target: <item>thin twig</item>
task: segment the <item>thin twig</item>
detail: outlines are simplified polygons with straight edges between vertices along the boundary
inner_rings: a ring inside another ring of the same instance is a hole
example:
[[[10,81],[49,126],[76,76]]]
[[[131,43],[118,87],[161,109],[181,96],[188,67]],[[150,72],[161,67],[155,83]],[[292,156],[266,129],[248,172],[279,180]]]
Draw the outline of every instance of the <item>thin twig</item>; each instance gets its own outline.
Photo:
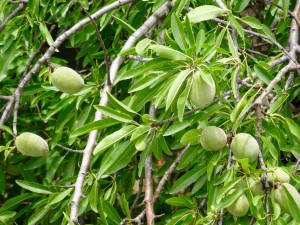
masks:
[[[299,155],[297,162],[293,171],[293,174],[296,174],[298,170],[300,163],[300,157]]]
[[[130,208],[130,213],[132,213],[135,208],[137,204],[139,199],[142,192],[143,186],[143,177],[140,177],[139,184],[139,188],[136,196],[133,203]]]
[[[2,31],[10,19],[11,19],[17,15],[18,13],[19,12],[25,9],[26,3],[22,3],[14,10],[13,11],[13,12],[8,15],[6,19],[1,23],[3,24],[0,24],[0,32]]]
[[[84,152],[84,150],[77,150],[69,148],[59,144],[57,144],[57,146],[66,151],[72,152],[75,153],[83,154]]]
[[[106,66],[107,72],[107,83],[110,87],[111,86],[110,73],[110,58],[104,42],[101,35],[97,25],[94,20],[89,13],[83,6],[78,0],[78,2],[82,9],[87,15],[91,21],[96,31],[96,33],[102,48],[104,53],[104,61]]]
[[[155,191],[153,199],[153,203],[155,203],[158,197],[161,193],[165,184],[170,178],[171,175],[174,171],[182,159],[184,155],[188,148],[189,148],[190,144],[187,144],[181,151],[174,162],[172,164],[165,173],[161,180],[160,181]],[[142,221],[145,216],[145,210],[143,210],[136,218],[132,219],[132,222],[134,222],[138,224],[141,224]]]
[[[126,59],[131,59],[141,62],[147,62],[153,59],[151,58],[143,58],[138,56],[132,55],[128,55],[127,54]]]
[[[147,224],[152,225],[156,224],[155,223],[155,216],[153,204],[153,189],[152,166],[152,153],[148,156],[147,156],[144,168],[145,168],[145,199],[144,199],[146,215]],[[155,117],[156,111],[155,106],[151,104],[149,112],[150,117]],[[153,130],[149,138],[149,142],[151,142],[153,138],[154,134]]]
[[[4,96],[0,95],[0,99],[6,100],[10,101],[12,98],[12,96]]]
[[[207,193],[206,196],[203,198],[198,207],[199,210],[202,210],[204,207],[206,203],[208,198]]]

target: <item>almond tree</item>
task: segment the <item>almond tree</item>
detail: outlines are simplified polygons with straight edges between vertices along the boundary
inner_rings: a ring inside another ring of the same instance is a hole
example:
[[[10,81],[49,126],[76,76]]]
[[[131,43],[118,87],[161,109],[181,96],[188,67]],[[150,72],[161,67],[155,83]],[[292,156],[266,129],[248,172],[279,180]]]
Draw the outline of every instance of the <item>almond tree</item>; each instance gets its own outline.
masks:
[[[58,1],[5,0],[0,3],[0,153],[1,160],[0,181],[0,224],[219,224],[300,224],[299,168],[300,160],[299,92],[300,68],[298,64],[299,42],[300,0],[164,0]],[[64,67],[64,71],[57,82],[55,75]]]

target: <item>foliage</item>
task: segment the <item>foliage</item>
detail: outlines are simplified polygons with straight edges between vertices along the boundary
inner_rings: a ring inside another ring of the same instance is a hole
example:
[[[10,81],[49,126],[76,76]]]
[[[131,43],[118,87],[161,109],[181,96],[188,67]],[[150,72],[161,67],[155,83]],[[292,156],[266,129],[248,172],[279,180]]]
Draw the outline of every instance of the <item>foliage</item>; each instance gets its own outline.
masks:
[[[299,97],[300,87],[297,56],[299,52],[298,27],[300,4],[297,0],[277,0],[271,1],[237,0],[227,1],[199,0],[89,1],[85,0],[71,1],[26,1],[22,3],[5,0],[0,2],[0,103],[1,121],[0,156],[1,160],[0,181],[0,224],[71,224],[79,222],[86,224],[135,224],[151,216],[164,214],[155,218],[156,224],[299,224],[299,211],[294,200],[290,204],[291,214],[284,213],[274,199],[274,183],[266,181],[265,172],[273,168],[280,167],[291,176],[291,183],[299,190],[298,159],[300,155]],[[58,66],[67,66],[77,71],[85,81],[84,87],[78,94],[70,95],[58,91],[51,83],[51,72]],[[252,164],[246,159],[237,159],[231,154],[230,145],[232,138],[236,133],[247,133],[257,138],[261,151],[258,159]],[[30,157],[23,155],[15,148],[14,139],[23,132],[31,132],[40,135],[49,143],[50,151],[46,157]],[[213,102],[203,108],[197,108],[189,101],[194,73],[200,73],[205,83],[216,85],[216,96]],[[205,151],[200,144],[201,131],[208,126],[216,126],[224,130],[228,138],[226,147],[216,152]],[[244,217],[235,218],[225,209],[244,193],[251,207]],[[247,175],[263,183],[265,195],[254,196],[247,185],[227,194]],[[89,16],[110,5],[123,4],[109,10],[91,23]],[[163,7],[167,15],[151,16]],[[146,20],[155,22],[153,27],[142,26]],[[115,62],[120,59],[125,60],[119,68]],[[78,213],[71,215],[76,207],[79,202]],[[142,32],[143,37],[133,41]]]

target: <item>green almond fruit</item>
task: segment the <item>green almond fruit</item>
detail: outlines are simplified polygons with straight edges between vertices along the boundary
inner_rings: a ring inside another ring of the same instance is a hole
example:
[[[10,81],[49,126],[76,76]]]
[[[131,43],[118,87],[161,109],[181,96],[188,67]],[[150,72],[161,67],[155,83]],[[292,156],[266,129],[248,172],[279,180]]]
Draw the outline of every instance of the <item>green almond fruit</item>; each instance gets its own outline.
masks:
[[[250,177],[245,177],[240,180],[235,186],[236,189],[243,189],[250,188],[250,189],[254,196],[260,195],[264,195],[265,193],[263,186],[260,180],[249,176]]]
[[[207,105],[211,104],[213,102],[216,92],[216,88],[213,79],[211,79],[211,84],[206,83],[202,78],[200,73],[198,70],[193,76],[191,80],[192,84],[191,85],[191,89],[189,94],[189,98],[192,104],[199,108],[203,108]]]
[[[77,72],[70,68],[66,67],[60,67],[56,69],[55,69],[51,76],[51,81],[54,86],[59,90],[65,93],[70,94],[74,94],[79,92],[82,88],[84,84],[84,80],[82,78]]]
[[[254,178],[250,177],[249,176],[248,180],[251,192],[252,192],[254,196],[260,195],[264,195],[265,193],[263,186],[263,185],[259,179],[255,180]]]
[[[215,126],[209,126],[205,128],[204,128],[201,134],[200,141],[203,148],[208,151],[216,151],[220,150],[225,146],[227,141],[227,137],[225,133],[222,129]]]
[[[231,144],[231,148],[234,155],[237,159],[241,159],[248,158],[250,163],[256,160],[258,156],[259,152],[259,145],[254,137],[253,138],[250,134],[244,133],[239,133],[234,137]]]
[[[282,183],[274,192],[274,199],[277,204],[279,204],[279,205],[283,211],[289,214],[291,214],[289,208],[287,204],[288,198],[285,193],[282,187],[283,186],[286,188],[295,201],[296,205],[297,204],[299,211],[300,209],[300,196],[298,192],[294,186],[288,183]]]
[[[16,146],[19,151],[25,155],[31,156],[34,157],[45,156],[49,152],[49,148],[47,143],[44,139],[37,135],[29,132],[24,132],[16,138],[15,143]]]
[[[231,205],[227,207],[227,210],[233,215],[237,217],[241,217],[246,215],[249,209],[249,203],[247,198],[245,194],[244,193],[236,199]],[[233,189],[229,191],[228,194],[232,193],[235,189]]]
[[[290,182],[290,176],[284,171],[280,168],[276,168],[275,170],[267,173],[268,177],[269,180],[273,182],[288,183]]]

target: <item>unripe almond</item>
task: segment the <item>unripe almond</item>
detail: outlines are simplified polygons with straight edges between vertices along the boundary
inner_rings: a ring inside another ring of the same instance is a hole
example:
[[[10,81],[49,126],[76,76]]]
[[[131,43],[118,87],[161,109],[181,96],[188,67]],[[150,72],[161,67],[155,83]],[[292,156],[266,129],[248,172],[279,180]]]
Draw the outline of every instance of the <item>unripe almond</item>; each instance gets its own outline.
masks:
[[[211,104],[213,101],[215,96],[216,90],[215,84],[212,78],[211,80],[211,84],[206,83],[201,76],[200,72],[198,71],[194,73],[194,74],[191,81],[192,82],[189,97],[190,100],[196,107],[203,108],[207,105]]]
[[[227,137],[224,131],[221,129],[215,126],[209,126],[205,128],[204,128],[201,134],[200,141],[203,148],[208,151],[217,151],[221,149],[225,146],[227,141]]]
[[[249,203],[247,198],[245,194],[244,193],[236,199],[231,205],[227,207],[227,210],[233,215],[237,217],[241,217],[247,214],[247,213],[249,209]],[[235,189],[233,189],[229,191],[228,194],[232,193]]]
[[[295,187],[288,183],[282,183],[274,192],[274,199],[276,203],[278,203],[282,210],[287,213],[290,214],[290,211],[287,202],[289,201],[282,187],[283,186],[286,188],[295,201],[296,205],[297,203],[298,210],[300,210],[300,196],[298,192]]]
[[[231,144],[231,148],[234,155],[237,159],[241,159],[248,158],[250,163],[256,160],[258,156],[259,150],[259,146],[255,138],[253,138],[250,134],[244,133],[239,133],[234,137]]]
[[[260,180],[254,178],[249,176],[250,177],[245,177],[240,180],[235,186],[235,188],[239,189],[243,189],[250,188],[250,189],[254,196],[259,195],[263,195],[265,193],[264,190],[263,186]]]
[[[280,168],[276,168],[275,170],[267,173],[268,177],[269,180],[273,182],[288,183],[290,182],[290,176],[284,171]]]
[[[260,180],[255,180],[254,178],[250,177],[249,176],[248,181],[250,186],[250,190],[251,190],[254,196],[259,195],[264,195],[265,193],[263,186]]]
[[[47,143],[44,139],[37,135],[29,132],[24,132],[16,138],[15,143],[16,146],[19,151],[25,155],[31,156],[33,157],[37,157],[46,155],[49,151],[49,148]]]
[[[51,77],[51,81],[56,88],[61,91],[68,94],[74,94],[79,92],[82,88],[84,84],[84,80],[82,78],[77,72],[70,68],[66,67],[60,67],[56,69],[55,69]]]

